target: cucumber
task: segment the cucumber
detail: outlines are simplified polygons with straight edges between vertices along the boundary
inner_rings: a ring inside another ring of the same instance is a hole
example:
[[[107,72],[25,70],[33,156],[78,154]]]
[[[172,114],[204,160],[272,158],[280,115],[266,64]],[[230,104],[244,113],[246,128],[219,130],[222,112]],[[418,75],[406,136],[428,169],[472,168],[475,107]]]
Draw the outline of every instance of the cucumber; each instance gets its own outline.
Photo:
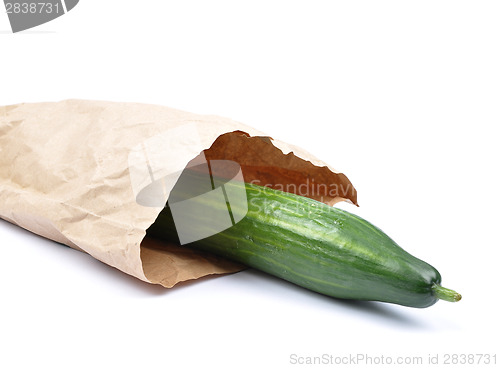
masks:
[[[462,298],[459,293],[441,286],[441,276],[435,268],[405,251],[380,229],[356,215],[305,197],[248,183],[240,183],[246,191],[248,211],[242,220],[230,227],[209,237],[184,245],[215,254],[265,272],[319,293],[338,298],[387,302],[410,307],[423,308],[431,306],[439,299],[456,302]],[[175,186],[174,191],[183,198],[197,201],[198,210],[188,214],[191,219],[192,226],[208,226],[205,221],[215,210],[227,210],[226,204],[206,196],[190,196],[183,187]],[[148,230],[148,235],[170,242],[180,243],[170,205],[170,199],[156,221]],[[224,185],[227,191],[233,189],[234,183],[229,182]]]

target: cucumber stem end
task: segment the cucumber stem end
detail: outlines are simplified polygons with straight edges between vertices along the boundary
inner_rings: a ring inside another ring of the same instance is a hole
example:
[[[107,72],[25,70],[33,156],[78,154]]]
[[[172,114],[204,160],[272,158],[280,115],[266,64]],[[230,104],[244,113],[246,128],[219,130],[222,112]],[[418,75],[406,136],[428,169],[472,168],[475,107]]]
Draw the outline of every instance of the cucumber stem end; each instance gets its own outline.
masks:
[[[434,284],[432,287],[433,292],[435,296],[439,299],[451,302],[457,302],[461,300],[462,298],[461,294],[460,294],[453,290],[443,287],[442,286],[438,284]]]

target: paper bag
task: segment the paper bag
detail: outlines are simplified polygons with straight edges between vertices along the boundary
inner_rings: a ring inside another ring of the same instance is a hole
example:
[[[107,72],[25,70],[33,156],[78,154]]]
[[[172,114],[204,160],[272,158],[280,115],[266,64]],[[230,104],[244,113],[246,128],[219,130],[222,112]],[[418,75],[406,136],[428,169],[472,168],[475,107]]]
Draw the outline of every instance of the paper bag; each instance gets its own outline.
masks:
[[[346,176],[299,148],[268,137],[263,133],[241,123],[217,116],[199,115],[155,105],[78,100],[23,104],[0,107],[0,217],[32,232],[87,253],[101,261],[141,280],[170,287],[180,282],[214,274],[230,273],[243,269],[242,265],[183,246],[168,244],[146,237],[146,231],[154,222],[165,204],[174,185],[186,166],[200,156],[207,160],[231,160],[240,165],[244,181],[311,197],[331,205],[343,200],[357,204],[356,191]]]

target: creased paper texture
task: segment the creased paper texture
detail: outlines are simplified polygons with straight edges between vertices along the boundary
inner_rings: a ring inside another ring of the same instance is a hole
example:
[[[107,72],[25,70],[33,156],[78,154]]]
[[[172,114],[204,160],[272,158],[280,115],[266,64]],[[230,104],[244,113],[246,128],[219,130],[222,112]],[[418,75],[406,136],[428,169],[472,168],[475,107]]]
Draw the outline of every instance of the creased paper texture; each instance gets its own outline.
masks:
[[[241,123],[217,116],[199,115],[155,105],[78,100],[67,100],[59,102],[33,103],[0,107],[0,217],[40,235],[85,252],[107,264],[145,281],[171,287],[179,282],[214,274],[228,273],[242,270],[242,266],[215,256],[171,244],[165,244],[145,237],[146,231],[155,220],[183,169],[200,155],[207,160],[231,160],[239,163],[245,181],[285,190],[296,189],[300,195],[307,195],[332,205],[340,200],[348,200],[356,205],[356,191],[347,178],[316,158],[299,148],[267,137],[263,133]],[[325,189],[313,191],[316,187]],[[300,188],[307,189],[303,194]]]

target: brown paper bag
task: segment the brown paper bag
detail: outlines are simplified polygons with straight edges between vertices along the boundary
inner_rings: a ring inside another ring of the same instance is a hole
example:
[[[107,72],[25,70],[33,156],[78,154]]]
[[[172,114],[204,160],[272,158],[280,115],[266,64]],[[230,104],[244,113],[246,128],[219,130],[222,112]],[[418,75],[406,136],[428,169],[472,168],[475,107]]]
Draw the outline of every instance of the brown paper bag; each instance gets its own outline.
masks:
[[[22,104],[0,107],[0,217],[37,234],[85,252],[105,263],[144,281],[170,287],[179,282],[213,274],[231,273],[243,269],[241,265],[182,246],[167,244],[145,237],[146,231],[154,222],[164,205],[173,186],[184,168],[194,159],[202,155],[208,160],[231,160],[239,163],[245,181],[268,186],[317,199],[331,205],[343,200],[356,204],[356,190],[345,176],[301,149],[270,138],[252,128],[226,118],[193,114],[165,107],[143,104],[77,100],[59,102]],[[162,177],[161,186],[154,189],[162,191],[161,203],[149,204],[141,195],[155,183]]]

